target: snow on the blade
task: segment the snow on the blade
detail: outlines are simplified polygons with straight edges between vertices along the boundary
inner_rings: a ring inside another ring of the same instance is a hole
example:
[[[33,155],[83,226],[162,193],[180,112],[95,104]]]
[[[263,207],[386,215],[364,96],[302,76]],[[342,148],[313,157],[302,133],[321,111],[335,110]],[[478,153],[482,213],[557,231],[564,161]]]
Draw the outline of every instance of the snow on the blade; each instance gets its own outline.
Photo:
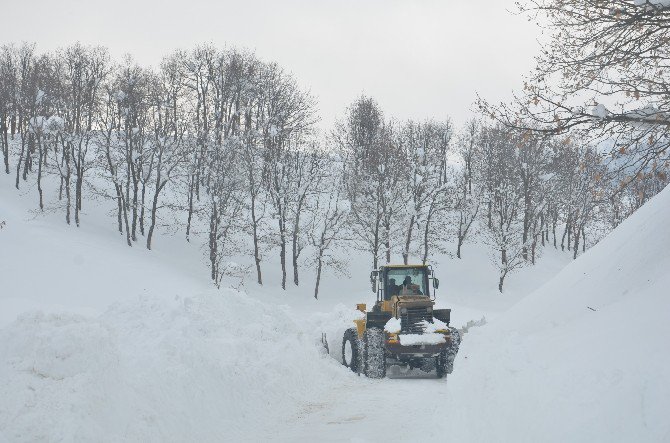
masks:
[[[401,345],[405,346],[422,345],[434,345],[441,344],[445,343],[445,336],[440,333],[425,333],[423,334],[399,334],[398,337]]]
[[[396,333],[400,332],[401,328],[401,321],[399,318],[391,317],[385,325],[384,330],[390,333]]]
[[[426,333],[433,333],[439,331],[445,331],[449,329],[448,325],[436,318],[434,318],[432,323],[425,320],[421,321],[421,325]]]

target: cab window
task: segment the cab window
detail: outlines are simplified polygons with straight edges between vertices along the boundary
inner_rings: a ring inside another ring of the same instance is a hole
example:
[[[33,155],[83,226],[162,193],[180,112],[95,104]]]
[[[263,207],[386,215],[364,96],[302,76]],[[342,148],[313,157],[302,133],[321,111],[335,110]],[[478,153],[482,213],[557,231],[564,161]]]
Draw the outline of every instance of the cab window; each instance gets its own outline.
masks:
[[[389,301],[393,295],[429,295],[427,289],[427,277],[425,268],[391,268],[387,270],[385,290],[385,299]]]

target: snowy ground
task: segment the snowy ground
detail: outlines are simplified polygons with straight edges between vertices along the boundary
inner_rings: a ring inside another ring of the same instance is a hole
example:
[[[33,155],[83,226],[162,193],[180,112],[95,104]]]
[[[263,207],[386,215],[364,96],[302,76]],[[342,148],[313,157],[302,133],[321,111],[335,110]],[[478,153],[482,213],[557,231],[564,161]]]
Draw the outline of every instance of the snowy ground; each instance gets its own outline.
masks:
[[[449,382],[418,373],[397,374],[380,382],[356,376],[322,353],[317,343],[322,330],[348,323],[354,303],[374,299],[368,288],[368,266],[365,256],[352,256],[350,278],[326,277],[320,300],[311,298],[311,283],[305,269],[305,285],[281,294],[272,262],[266,268],[266,286],[259,289],[249,282],[244,293],[210,288],[200,248],[168,234],[157,237],[153,251],[125,246],[104,206],[87,208],[81,228],[66,227],[60,213],[32,214],[33,189],[15,191],[5,176],[0,182],[0,219],[8,222],[0,236],[0,441],[396,441],[669,441],[670,382],[665,337],[670,331],[670,303],[667,297],[670,237],[664,222],[670,218],[670,189],[663,192],[598,246],[551,279],[570,259],[565,255],[549,249],[536,268],[512,275],[504,296],[497,294],[495,275],[483,250],[475,245],[464,248],[464,260],[441,258],[436,272],[441,281],[439,305],[453,308],[456,327],[486,315],[488,323],[467,333]]]

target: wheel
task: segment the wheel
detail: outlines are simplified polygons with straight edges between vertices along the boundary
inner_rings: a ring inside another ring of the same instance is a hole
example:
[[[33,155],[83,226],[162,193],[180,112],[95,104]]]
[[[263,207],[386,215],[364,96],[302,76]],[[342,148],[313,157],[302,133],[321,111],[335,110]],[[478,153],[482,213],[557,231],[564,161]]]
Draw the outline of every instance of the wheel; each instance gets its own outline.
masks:
[[[343,337],[342,346],[342,360],[344,365],[356,373],[361,373],[362,367],[362,358],[363,350],[362,341],[358,336],[356,328],[351,328],[346,330]]]
[[[448,374],[447,369],[447,350],[445,349],[437,356],[436,367],[436,372],[437,378],[444,378]]]
[[[460,345],[461,339],[459,331],[455,328],[450,327],[451,345],[443,350],[438,356],[436,364],[437,364],[436,371],[438,378],[442,378],[453,372],[453,364]]]
[[[365,333],[364,338],[365,345],[364,372],[367,377],[377,379],[384,378],[386,374],[386,362],[385,339],[384,331],[378,328],[368,328]]]

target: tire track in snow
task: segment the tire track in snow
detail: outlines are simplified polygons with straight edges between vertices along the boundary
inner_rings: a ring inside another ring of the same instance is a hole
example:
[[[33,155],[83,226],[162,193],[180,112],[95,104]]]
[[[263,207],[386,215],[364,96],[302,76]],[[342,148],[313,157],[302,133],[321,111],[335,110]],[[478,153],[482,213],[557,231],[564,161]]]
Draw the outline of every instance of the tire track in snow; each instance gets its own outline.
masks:
[[[440,432],[434,427],[434,419],[440,408],[446,404],[446,379],[435,379],[433,374],[426,374],[414,370],[408,375],[392,375],[382,380],[371,380],[353,375],[345,382],[332,387],[325,398],[320,398],[306,404],[293,418],[277,426],[272,435],[281,437],[280,441],[311,442],[316,440],[327,442],[353,442],[410,441],[418,438],[422,441],[439,440]]]

